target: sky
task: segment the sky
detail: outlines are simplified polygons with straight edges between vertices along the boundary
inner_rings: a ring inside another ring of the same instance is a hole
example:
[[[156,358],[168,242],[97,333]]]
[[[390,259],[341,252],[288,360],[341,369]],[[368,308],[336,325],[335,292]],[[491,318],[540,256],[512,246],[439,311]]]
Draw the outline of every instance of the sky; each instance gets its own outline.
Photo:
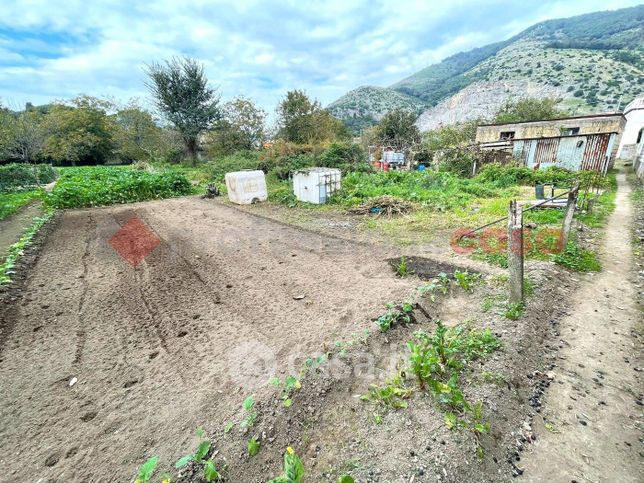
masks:
[[[570,0],[472,1],[468,0],[430,1],[385,0],[273,1],[158,0],[151,2],[132,0],[3,0],[0,10],[0,103],[20,110],[27,101],[37,104],[73,98],[81,93],[110,98],[123,104],[135,96],[145,105],[149,96],[145,86],[145,65],[181,55],[190,56],[202,62],[211,84],[217,87],[223,101],[241,95],[251,98],[271,114],[287,89],[302,89],[325,105],[360,85],[387,86],[452,54],[506,39],[539,21],[637,5],[642,0],[586,0],[582,2]]]

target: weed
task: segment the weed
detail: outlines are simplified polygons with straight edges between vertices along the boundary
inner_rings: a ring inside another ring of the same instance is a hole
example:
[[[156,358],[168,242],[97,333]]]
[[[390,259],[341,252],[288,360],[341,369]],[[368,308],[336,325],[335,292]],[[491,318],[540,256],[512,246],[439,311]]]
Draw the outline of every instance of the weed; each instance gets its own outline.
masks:
[[[260,443],[258,441],[256,437],[253,437],[248,441],[247,446],[248,452],[251,457],[255,456],[259,451],[260,447]]]
[[[505,377],[501,374],[496,372],[484,371],[481,375],[484,382],[487,383],[494,384],[500,386],[506,385],[506,381]]]
[[[411,271],[408,265],[407,259],[403,256],[401,256],[400,260],[396,266],[396,272],[399,277],[403,278],[410,274],[412,272]]]
[[[377,425],[381,425],[383,421],[382,417],[380,414],[376,413],[373,414],[374,419],[374,423]]]
[[[402,375],[399,373],[391,379],[385,382],[382,386],[372,385],[369,389],[368,394],[360,396],[362,401],[370,401],[382,404],[393,409],[402,409],[407,407],[406,399],[408,399],[413,393],[412,389],[406,388],[404,385]]]
[[[137,477],[134,483],[146,483],[150,481],[155,471],[156,467],[158,463],[158,457],[155,456],[148,459],[139,469]]]
[[[524,277],[523,284],[523,291],[525,296],[530,296],[534,294],[535,286],[533,281],[527,277]]]
[[[354,483],[354,478],[349,475],[345,475],[342,475],[338,478],[337,483]]]
[[[554,256],[554,261],[558,264],[575,271],[582,272],[596,272],[601,271],[601,265],[595,253],[589,250],[580,247],[574,242],[570,240],[564,251]]]
[[[472,274],[467,271],[462,272],[457,269],[454,273],[454,277],[457,284],[467,292],[473,292],[473,285],[481,280],[481,274]]]
[[[507,303],[505,311],[503,314],[504,317],[510,320],[517,320],[523,315],[525,307],[523,303],[520,302],[516,303]]]
[[[479,260],[484,261],[492,265],[498,266],[502,268],[508,268],[508,257],[506,253],[491,253],[485,252],[479,248],[472,253],[472,258]]]
[[[225,434],[231,431],[235,424],[234,422],[228,422],[224,429]]]
[[[302,483],[305,473],[303,464],[292,448],[288,447],[284,455],[284,461],[283,463],[284,469],[282,474],[268,481],[267,483]]]
[[[387,312],[378,317],[376,320],[381,332],[386,332],[391,329],[394,324],[400,324],[404,325],[410,323],[412,319],[413,304],[409,303],[404,303],[397,305],[390,303],[385,306]]]

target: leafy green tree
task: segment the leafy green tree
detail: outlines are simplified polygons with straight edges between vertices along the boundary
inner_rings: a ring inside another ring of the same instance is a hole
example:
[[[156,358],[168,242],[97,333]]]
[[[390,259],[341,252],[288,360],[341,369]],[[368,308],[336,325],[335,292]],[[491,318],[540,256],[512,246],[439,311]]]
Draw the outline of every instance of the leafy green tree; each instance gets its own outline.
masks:
[[[478,121],[472,121],[464,123],[442,127],[428,132],[424,134],[422,144],[422,157],[424,161],[437,163],[443,170],[455,173],[464,176],[471,176],[473,172],[474,163],[476,159],[476,152],[474,148],[474,143]]]
[[[132,100],[123,108],[118,110],[114,117],[116,127],[114,137],[116,148],[116,154],[121,160],[128,161],[152,160],[157,159],[159,149],[164,142],[164,135],[163,130],[155,121],[151,113],[140,107],[136,100]]]
[[[266,135],[266,120],[267,114],[264,110],[257,106],[249,99],[242,97],[237,97],[223,105],[223,117],[214,130],[211,139],[212,151],[218,154],[231,154],[237,151],[257,149]]]
[[[494,121],[497,123],[510,123],[528,121],[546,120],[560,118],[566,114],[558,110],[556,106],[559,100],[552,98],[525,98],[515,101],[508,101],[497,113]]]
[[[8,122],[8,140],[5,148],[8,155],[11,159],[18,159],[26,163],[35,161],[40,155],[45,138],[41,123],[43,117],[38,113],[34,111],[24,111],[15,116],[10,116]]]
[[[70,105],[60,103],[52,104],[47,115],[44,117],[42,125],[45,135],[45,139],[42,151],[44,156],[50,159],[57,164],[70,163],[74,165],[82,163],[102,164],[112,156],[115,145],[113,136],[115,129],[113,121],[107,113],[113,106],[107,101],[88,96],[80,96],[71,101]]]
[[[180,134],[188,154],[196,165],[199,146],[199,139],[201,134],[212,127],[221,117],[221,110],[219,104],[219,97],[214,89],[210,87],[204,72],[203,65],[193,59],[185,58],[174,58],[164,64],[154,63],[148,66],[147,71],[149,80],[146,84],[152,95],[158,109]]]
[[[278,136],[286,141],[303,144],[308,144],[338,139],[346,139],[350,136],[346,127],[341,121],[333,117],[327,110],[323,109],[319,101],[310,99],[303,90],[292,90],[287,93],[278,106],[277,110],[279,131]]]
[[[376,127],[375,132],[376,138],[380,140],[399,142],[409,145],[420,141],[420,132],[415,123],[417,117],[414,113],[401,109],[396,109],[385,114]]]

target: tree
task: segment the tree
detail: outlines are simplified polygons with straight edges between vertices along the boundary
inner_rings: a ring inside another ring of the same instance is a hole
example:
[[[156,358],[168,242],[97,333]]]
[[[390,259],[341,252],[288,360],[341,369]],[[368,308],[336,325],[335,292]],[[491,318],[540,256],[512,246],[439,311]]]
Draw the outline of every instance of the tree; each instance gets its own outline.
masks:
[[[464,176],[471,176],[474,171],[474,164],[477,159],[477,153],[474,144],[477,126],[479,121],[475,120],[464,123],[442,127],[425,133],[422,143],[422,155],[425,161],[438,163],[444,170]]]
[[[212,137],[212,142],[215,153],[230,154],[240,150],[248,150],[258,148],[265,137],[266,129],[265,121],[268,113],[258,107],[249,99],[242,97],[237,97],[225,104],[222,109],[223,117],[217,125]]]
[[[516,101],[508,101],[497,113],[494,121],[497,123],[510,123],[528,121],[533,121],[554,119],[562,117],[564,114],[555,107],[560,100],[552,98],[524,98]]]
[[[323,109],[317,100],[312,101],[303,90],[288,91],[278,106],[277,111],[279,131],[278,136],[286,141],[303,144],[319,142],[350,137],[347,129],[341,121],[333,117],[327,110]]]
[[[157,108],[176,129],[180,134],[188,154],[196,165],[199,146],[199,137],[206,130],[210,129],[221,117],[221,110],[219,106],[219,97],[214,89],[209,86],[208,81],[204,73],[203,65],[191,58],[174,58],[164,64],[154,63],[146,68],[150,81],[145,83],[152,95]]]
[[[131,100],[125,107],[117,111],[114,117],[116,128],[114,137],[116,145],[116,154],[121,160],[128,161],[150,160],[155,159],[160,145],[163,141],[163,129],[157,125],[151,113],[145,110],[139,106],[136,100]]]
[[[73,165],[80,163],[103,164],[112,154],[115,146],[113,137],[115,129],[112,119],[107,115],[107,111],[112,108],[112,104],[107,101],[87,96],[81,96],[71,101],[70,105],[60,103],[52,104],[47,115],[43,119],[42,126],[46,136],[43,147],[43,155],[49,158],[56,163],[64,163],[69,162]]]
[[[401,109],[396,109],[385,114],[376,127],[375,134],[378,139],[384,141],[388,141],[401,143],[409,145],[419,142],[420,138],[420,132],[415,123],[417,117],[414,113]]]
[[[45,139],[43,130],[41,124],[41,116],[36,111],[25,111],[16,116],[9,118],[8,129],[8,141],[5,149],[8,156],[13,159],[18,159],[26,163],[35,161],[36,157],[40,154]]]

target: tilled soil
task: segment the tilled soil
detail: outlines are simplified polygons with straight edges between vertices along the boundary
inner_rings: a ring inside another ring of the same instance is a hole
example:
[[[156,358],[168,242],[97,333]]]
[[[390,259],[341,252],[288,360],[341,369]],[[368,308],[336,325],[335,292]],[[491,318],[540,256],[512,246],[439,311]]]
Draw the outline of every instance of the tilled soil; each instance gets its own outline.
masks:
[[[269,376],[295,372],[305,357],[318,352],[338,334],[361,332],[386,301],[402,299],[415,281],[396,278],[385,261],[397,253],[289,227],[209,201],[187,198],[101,209],[63,212],[22,286],[12,292],[0,309],[3,339],[0,343],[0,445],[1,481],[129,481],[140,463],[153,454],[168,462],[194,449],[194,427],[219,424],[236,414],[246,394],[264,392]],[[131,217],[138,217],[162,242],[135,269],[115,251],[108,241]]]

